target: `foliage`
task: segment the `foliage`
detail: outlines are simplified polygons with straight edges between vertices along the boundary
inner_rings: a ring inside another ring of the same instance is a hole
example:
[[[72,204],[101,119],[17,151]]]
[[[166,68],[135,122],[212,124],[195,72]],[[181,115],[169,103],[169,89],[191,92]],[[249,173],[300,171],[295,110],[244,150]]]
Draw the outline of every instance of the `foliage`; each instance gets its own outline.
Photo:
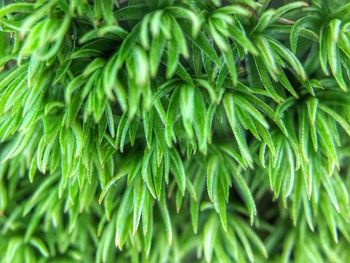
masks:
[[[107,0],[100,1],[76,0],[0,1],[0,139],[0,262],[251,262],[345,262],[349,258],[350,220],[349,188],[350,126],[350,97],[347,91],[350,80],[350,3],[346,0],[279,1],[275,0],[131,0],[127,1]]]

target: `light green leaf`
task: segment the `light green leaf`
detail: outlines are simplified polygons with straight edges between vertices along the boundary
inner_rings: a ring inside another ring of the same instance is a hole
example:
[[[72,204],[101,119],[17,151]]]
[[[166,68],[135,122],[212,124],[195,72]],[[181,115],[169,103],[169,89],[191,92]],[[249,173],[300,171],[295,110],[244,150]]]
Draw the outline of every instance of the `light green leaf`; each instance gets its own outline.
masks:
[[[241,153],[248,165],[248,166],[252,167],[253,163],[251,155],[245,138],[243,132],[236,119],[234,109],[234,99],[232,94],[226,94],[223,101],[224,102],[224,106],[227,117],[228,120],[234,135],[239,147]]]
[[[195,45],[208,57],[217,65],[221,64],[220,63],[220,58],[219,58],[215,49],[210,42],[210,41],[206,36],[204,33],[200,33],[196,39],[195,37],[195,39],[189,36],[188,37],[192,42]]]
[[[194,88],[186,84],[185,84],[180,87],[180,108],[182,116],[184,126],[189,138],[193,138],[193,131],[192,124],[194,116],[194,96],[195,92]]]
[[[203,232],[203,243],[204,255],[207,262],[211,262],[212,257],[217,235],[218,229],[218,223],[215,217],[211,216],[206,222]]]
[[[115,246],[120,248],[121,250],[125,237],[125,228],[127,224],[127,218],[130,211],[130,207],[129,205],[131,201],[132,203],[132,197],[131,190],[129,187],[124,194],[123,198],[119,207],[117,216],[115,224],[116,224],[115,245]]]
[[[172,228],[171,221],[168,209],[166,203],[165,195],[163,194],[161,198],[160,199],[159,205],[162,218],[164,222],[167,235],[167,237],[169,245],[171,245],[173,241],[173,233]]]
[[[254,220],[254,216],[256,216],[257,212],[257,211],[254,199],[250,190],[250,189],[243,178],[239,173],[233,173],[232,176],[233,176],[236,188],[239,192],[245,203],[248,209],[248,211],[250,215],[250,221],[251,225],[253,224]]]
[[[176,150],[171,150],[170,153],[170,159],[172,163],[172,170],[175,177],[175,179],[180,190],[183,196],[185,194],[186,186],[186,178],[185,171],[184,167],[183,162],[180,157]]]

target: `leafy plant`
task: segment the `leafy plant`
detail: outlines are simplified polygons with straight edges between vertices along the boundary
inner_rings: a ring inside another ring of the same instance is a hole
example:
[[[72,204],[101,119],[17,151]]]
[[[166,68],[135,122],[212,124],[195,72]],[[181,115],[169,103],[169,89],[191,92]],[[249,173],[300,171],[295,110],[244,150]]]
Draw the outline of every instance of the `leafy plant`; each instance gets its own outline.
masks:
[[[36,1],[0,1],[0,161],[0,262],[314,262],[346,262],[350,257],[349,247],[350,235],[349,171],[350,143],[350,97],[347,91],[350,80],[350,3],[345,0],[278,1],[274,0],[133,0],[125,1],[40,0]]]

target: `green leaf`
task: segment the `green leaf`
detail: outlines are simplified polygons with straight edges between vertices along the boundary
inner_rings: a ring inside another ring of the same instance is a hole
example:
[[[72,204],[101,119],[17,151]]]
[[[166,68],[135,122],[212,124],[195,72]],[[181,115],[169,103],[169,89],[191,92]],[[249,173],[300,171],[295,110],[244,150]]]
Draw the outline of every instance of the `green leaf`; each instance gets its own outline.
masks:
[[[240,227],[235,227],[235,231],[237,234],[237,235],[241,242],[250,262],[254,262],[255,261],[255,257],[250,244],[248,238],[244,232]]]
[[[285,176],[287,176],[288,177],[284,179],[283,196],[285,199],[291,195],[293,189],[295,178],[295,163],[293,155],[292,149],[289,144],[286,144],[286,148],[289,165],[289,174]]]
[[[273,20],[274,15],[275,17],[276,11],[274,10],[269,10],[265,12],[264,12],[260,18],[257,24],[253,30],[251,31],[254,32],[263,32]]]
[[[154,12],[153,11],[152,16],[150,22],[150,29],[152,34],[154,38],[158,38],[159,36],[161,20],[163,14],[163,10],[158,10]]]
[[[11,3],[13,4],[9,4],[3,7],[1,7],[0,12],[0,17],[2,17],[6,15],[14,12],[25,13],[30,13],[34,11],[34,4],[32,3]]]
[[[318,104],[318,100],[316,98],[312,98],[307,101],[307,107],[309,119],[309,123],[311,135],[312,140],[315,151],[317,151],[318,147],[317,133],[316,128],[316,116]]]
[[[134,67],[135,65],[134,71],[135,69],[135,80],[137,85],[143,86],[147,84],[149,77],[149,67],[148,58],[145,51],[142,48],[136,47],[133,49]]]
[[[338,39],[339,41],[340,28],[342,21],[338,19],[335,19],[330,22],[330,27],[329,32],[327,36],[327,42],[328,58],[331,70],[338,84],[342,90],[347,91],[347,87],[343,77],[340,59],[339,56],[339,52],[337,47]]]
[[[167,64],[166,75],[168,79],[172,77],[174,74],[176,70],[179,63],[179,52],[177,44],[175,41],[168,41],[167,52]]]
[[[214,182],[218,179],[216,178],[217,174],[218,164],[219,166],[218,160],[216,156],[211,156],[208,162],[207,167],[207,189],[208,195],[211,201],[213,202],[214,198]]]
[[[245,6],[241,6],[237,4],[235,5],[230,5],[222,7],[219,8],[215,10],[215,13],[220,13],[229,15],[233,15],[250,16],[251,14],[251,13],[249,9],[244,7]]]
[[[218,229],[218,224],[215,217],[211,216],[206,222],[203,232],[204,237],[203,238],[203,243],[204,255],[207,262],[211,262],[214,246],[216,240]]]
[[[6,210],[8,203],[7,191],[2,181],[0,181],[0,213],[2,213]]]
[[[153,151],[153,147],[150,149],[146,149],[143,157],[142,164],[142,177],[148,188],[154,199],[155,197],[156,199],[156,193],[152,178],[151,173],[151,166],[150,164],[151,158]]]
[[[167,237],[169,245],[172,244],[173,240],[173,233],[172,228],[171,221],[168,209],[166,203],[165,195],[163,194],[160,200],[160,201],[159,205],[162,218],[164,222],[167,235]]]
[[[233,84],[235,85],[237,81],[238,76],[236,67],[235,62],[235,58],[234,60],[233,53],[230,51],[226,51],[228,52],[223,52],[223,56],[225,61],[225,63],[227,67],[229,72],[232,79]]]
[[[294,54],[297,52],[297,47],[300,34],[300,33],[303,29],[307,27],[312,26],[312,24],[309,17],[305,17],[301,18],[297,21],[294,24],[291,29],[289,38],[290,42],[291,49]]]
[[[335,111],[328,107],[322,104],[320,104],[319,107],[321,109],[327,114],[331,116],[344,130],[350,137],[350,126],[348,122],[339,114]]]
[[[322,184],[324,188],[325,188],[328,195],[330,199],[330,200],[337,211],[339,212],[340,208],[339,209],[339,204],[336,193],[335,192],[330,178],[327,174],[323,174],[322,180]]]
[[[329,159],[330,164],[333,163],[338,163],[338,159],[337,152],[329,126],[324,116],[320,116],[320,114],[318,114],[316,118],[316,124],[318,128],[317,130],[318,132],[319,137],[322,143],[325,148],[325,150]]]
[[[209,31],[215,43],[223,53],[228,53],[229,51],[229,46],[227,40],[221,35],[220,34],[215,28],[215,27],[211,21],[209,21]]]
[[[257,55],[258,53],[257,49],[254,46],[251,42],[246,36],[245,32],[243,31],[237,26],[233,24],[231,26],[230,24],[229,30],[231,34],[233,39],[240,45],[245,49],[252,53],[253,55]]]
[[[190,10],[177,6],[170,6],[172,7],[167,7],[166,10],[170,12],[177,18],[184,18],[192,21],[192,35],[196,37],[200,29],[201,23],[199,18],[198,15]]]
[[[32,238],[31,238],[29,242],[30,242],[30,244],[34,246],[34,247],[38,249],[41,254],[42,255],[47,258],[50,255],[48,250],[45,244],[40,238],[36,237]]]
[[[164,38],[162,36],[158,36],[158,37],[153,39],[150,50],[150,61],[149,65],[150,69],[150,73],[152,77],[155,77],[158,71],[158,69],[163,53],[166,43]]]
[[[189,138],[193,138],[193,131],[192,124],[194,116],[194,96],[195,92],[194,88],[188,85],[185,84],[180,87],[180,108],[182,116],[184,126]]]
[[[106,184],[101,193],[98,200],[99,204],[101,204],[103,200],[112,186],[120,179],[124,176],[125,176],[125,173],[119,173],[117,174]]]
[[[205,106],[205,102],[201,93],[201,92],[196,91],[196,93],[194,97],[194,129],[196,134],[199,147],[199,149],[202,153],[206,154],[207,152],[207,136],[206,132],[207,132],[206,126],[207,120],[207,114]]]
[[[150,13],[143,17],[140,28],[140,32],[139,35],[142,46],[146,49],[149,49],[149,44],[150,46],[149,39],[149,30],[148,26],[150,22],[151,14],[152,13]]]
[[[135,236],[136,231],[137,231],[141,216],[143,206],[147,190],[145,186],[140,179],[136,182],[135,183],[133,197],[133,206],[134,210],[133,215],[133,233]]]
[[[306,119],[307,118],[306,113],[307,115],[306,111],[304,111],[300,113],[299,132],[299,139],[301,151],[304,160],[307,164],[309,162],[308,149],[309,136],[308,131],[309,130],[308,123]]]
[[[304,191],[303,198],[304,211],[306,219],[306,220],[308,224],[311,231],[314,231],[314,225],[312,215],[310,204],[308,199],[307,201],[307,197]]]
[[[263,115],[256,109],[246,100],[241,96],[235,96],[235,101],[236,105],[246,112],[247,112],[260,123],[263,127],[268,128],[269,128],[269,125]]]
[[[256,58],[254,59],[257,70],[260,77],[260,79],[263,85],[268,92],[271,97],[277,102],[279,103],[279,102],[283,101],[283,99],[277,92],[268,74],[268,72],[266,68],[263,64],[260,58]]]
[[[235,113],[234,110],[234,99],[232,94],[226,94],[224,98],[224,106],[227,117],[228,120],[234,135],[239,147],[241,153],[248,165],[248,166],[252,167],[253,163],[251,155],[245,138],[243,132],[236,119]]]
[[[131,197],[132,199],[131,190],[129,187],[124,194],[123,198],[119,207],[117,216],[116,221],[115,246],[120,248],[121,250],[125,237],[125,229],[127,222],[127,218],[130,211],[130,207],[129,205],[131,201],[132,203]]]
[[[129,20],[137,19],[145,15],[145,13],[149,12],[149,9],[147,5],[145,4],[131,4],[127,6],[119,9],[114,13],[114,17],[117,19],[119,19],[123,18]]]
[[[152,131],[153,125],[153,113],[152,111],[148,112],[147,111],[143,111],[143,120],[144,132],[147,144],[147,146],[150,150],[152,143]]]
[[[331,211],[331,207],[329,202],[323,202],[321,206],[321,210],[325,216],[326,222],[332,234],[333,239],[337,244],[338,242],[338,236],[336,222],[333,214],[328,211]]]
[[[173,17],[172,22],[172,32],[174,41],[177,45],[177,49],[181,55],[182,54],[185,58],[187,58],[189,57],[189,53],[187,44],[186,39],[184,33],[181,28],[178,22]]]
[[[196,39],[195,37],[195,39],[189,36],[188,37],[192,42],[192,43],[198,47],[201,52],[202,52],[213,61],[216,65],[220,65],[220,58],[219,58],[215,49],[210,42],[210,41],[206,36],[204,33],[200,33]]]
[[[285,263],[289,262],[289,260],[292,254],[294,245],[295,245],[295,232],[293,231],[292,233],[291,231],[285,239],[283,243],[283,248],[282,257],[281,261]]]
[[[306,7],[310,6],[305,2],[301,1],[294,1],[294,2],[286,4],[282,6],[277,9],[276,8],[275,15],[276,17],[280,17],[284,15],[288,12],[294,9],[303,8],[301,7]]]
[[[262,36],[259,36],[255,38],[256,46],[260,51],[261,58],[265,65],[265,70],[269,72],[272,78],[276,81],[278,80],[277,74],[278,75],[279,74],[279,70],[277,66],[275,57],[274,53],[271,48],[270,44],[267,38]]]
[[[199,209],[199,202],[195,201],[192,198],[190,201],[190,205],[191,219],[193,230],[193,231],[196,235],[198,231],[198,227]]]
[[[226,202],[224,192],[224,186],[222,180],[220,184],[219,181],[214,189],[214,205],[216,205],[219,213],[222,226],[225,232],[227,231],[227,221]]]
[[[327,46],[328,46],[327,42],[328,36],[326,28],[323,25],[320,30],[319,41],[319,55],[320,65],[324,73],[324,74],[329,75],[328,66],[327,68],[328,57],[328,53]]]
[[[251,228],[247,225],[241,220],[239,219],[240,220],[235,220],[235,223],[243,230],[246,235],[255,246],[260,253],[267,259],[268,257],[268,253],[264,243],[262,241],[252,228]]]
[[[172,93],[168,106],[167,114],[166,118],[165,137],[166,141],[168,146],[171,147],[174,134],[173,127],[178,113],[178,109],[176,104],[178,101],[179,93],[178,89]]]
[[[170,153],[170,161],[171,159],[173,169],[172,170],[175,177],[176,182],[183,196],[185,194],[186,186],[186,178],[184,166],[182,161],[179,155],[176,150],[171,150]]]
[[[282,45],[282,44],[275,40],[270,39],[270,43],[277,53],[288,62],[295,71],[300,77],[302,81],[303,81],[307,80],[306,73],[304,70],[304,69],[300,62],[292,52],[288,49]]]
[[[240,174],[236,173],[234,173],[232,174],[234,179],[235,185],[237,189],[242,197],[248,209],[248,210],[250,217],[250,221],[251,225],[253,224],[254,220],[254,216],[256,216],[257,212],[255,202],[249,187],[248,186],[245,181]]]

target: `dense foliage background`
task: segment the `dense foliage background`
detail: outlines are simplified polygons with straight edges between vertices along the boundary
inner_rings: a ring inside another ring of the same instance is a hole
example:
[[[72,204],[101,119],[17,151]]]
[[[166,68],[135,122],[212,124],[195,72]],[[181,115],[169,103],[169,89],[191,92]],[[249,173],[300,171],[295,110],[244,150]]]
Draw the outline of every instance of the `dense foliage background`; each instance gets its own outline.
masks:
[[[305,2],[281,0],[140,0],[118,1],[63,0],[9,1],[0,0],[0,140],[0,262],[197,262],[347,262],[350,258],[349,158],[350,154],[350,97],[347,91],[350,82],[350,3],[346,0],[314,0]]]

